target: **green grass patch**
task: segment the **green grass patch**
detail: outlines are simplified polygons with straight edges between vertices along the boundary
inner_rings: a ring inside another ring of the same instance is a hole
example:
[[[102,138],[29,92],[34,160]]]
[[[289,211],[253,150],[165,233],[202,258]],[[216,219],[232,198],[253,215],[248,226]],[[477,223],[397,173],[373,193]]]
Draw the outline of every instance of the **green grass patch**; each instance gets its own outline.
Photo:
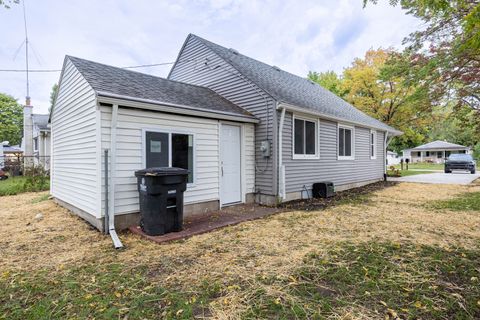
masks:
[[[43,195],[42,195],[32,200],[31,203],[34,204],[48,200],[48,199],[50,196],[49,194],[45,194]]]
[[[445,200],[441,201],[436,201],[429,204],[428,205],[435,209],[445,209],[457,211],[480,211],[480,192],[471,192],[469,193],[464,193],[452,199]]]
[[[423,162],[419,162],[421,163],[410,163],[408,167],[410,169],[415,169],[422,170],[420,169],[429,170],[443,170],[444,168],[444,164],[429,163]],[[394,166],[396,169],[400,169],[401,168],[401,164],[396,164],[398,165],[394,165]],[[404,166],[404,170],[406,170],[406,165],[404,162],[403,168]]]
[[[154,266],[141,265],[133,268],[120,263],[103,264],[99,262],[54,272],[49,271],[25,272],[1,271],[0,276],[0,319],[183,319],[211,317],[210,302],[227,303],[233,289],[246,308],[240,318],[247,319],[316,319],[335,318],[345,314],[345,309],[351,309],[355,319],[355,312],[363,313],[363,318],[372,318],[431,319],[480,319],[480,283],[479,278],[480,250],[467,250],[462,248],[442,249],[437,247],[387,242],[354,243],[338,243],[324,251],[309,253],[291,274],[258,274],[254,280],[242,282],[236,275],[226,276],[221,280],[206,280],[180,284],[187,292],[175,287],[164,287],[155,282],[157,271]]]
[[[401,177],[416,175],[421,174],[431,174],[435,172],[427,171],[418,171],[402,170],[400,171]],[[388,170],[387,172],[387,176],[391,177],[395,177],[395,176],[391,170]]]
[[[336,246],[326,253],[313,253],[304,258],[304,265],[293,275],[286,277],[265,279],[263,284],[285,289],[277,295],[260,294],[246,313],[244,318],[264,318],[287,319],[299,318],[320,319],[338,316],[343,308],[358,306],[359,312],[366,312],[363,317],[387,318],[418,319],[471,319],[480,317],[480,287],[478,265],[480,265],[480,251],[471,251],[463,249],[446,250],[435,247],[372,242],[359,245],[344,243]]]
[[[49,177],[34,177],[18,176],[10,177],[5,180],[0,180],[0,196],[14,195],[26,192],[31,192],[44,191],[49,190]]]
[[[0,319],[141,319],[190,319],[196,316],[203,316],[208,314],[208,302],[219,295],[220,286],[214,282],[204,282],[200,287],[188,292],[183,292],[176,290],[168,290],[151,282],[147,267],[141,266],[132,269],[121,264],[109,264],[105,265],[89,265],[64,271],[56,274],[46,271],[31,273],[17,273],[3,272],[0,276]]]

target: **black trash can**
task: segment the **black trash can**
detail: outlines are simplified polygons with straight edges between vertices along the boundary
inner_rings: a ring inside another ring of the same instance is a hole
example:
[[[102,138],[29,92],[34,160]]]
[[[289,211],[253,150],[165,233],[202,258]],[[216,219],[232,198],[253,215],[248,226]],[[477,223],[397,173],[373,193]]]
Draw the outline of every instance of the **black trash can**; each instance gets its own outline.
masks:
[[[141,170],[134,172],[137,179],[137,185],[139,193],[140,211],[141,218],[140,225],[143,231],[148,235],[154,236],[182,230],[183,218],[183,199],[186,188],[188,176],[188,170],[172,167],[160,167],[156,168],[150,168]]]

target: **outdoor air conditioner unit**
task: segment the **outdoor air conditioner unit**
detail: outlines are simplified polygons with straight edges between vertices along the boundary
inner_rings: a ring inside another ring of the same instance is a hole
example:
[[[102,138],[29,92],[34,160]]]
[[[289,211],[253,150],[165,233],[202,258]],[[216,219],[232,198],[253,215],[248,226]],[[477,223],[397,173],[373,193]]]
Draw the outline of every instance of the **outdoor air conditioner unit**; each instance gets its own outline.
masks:
[[[321,182],[317,183],[314,183],[312,187],[312,196],[315,198],[325,198],[332,197],[335,195],[335,191],[333,182]]]

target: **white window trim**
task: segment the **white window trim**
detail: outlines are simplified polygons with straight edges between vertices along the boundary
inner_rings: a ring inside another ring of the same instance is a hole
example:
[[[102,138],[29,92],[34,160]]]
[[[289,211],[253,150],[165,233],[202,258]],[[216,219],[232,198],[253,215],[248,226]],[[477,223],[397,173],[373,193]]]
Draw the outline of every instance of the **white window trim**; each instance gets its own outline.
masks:
[[[371,131],[370,129],[369,142],[369,147],[370,159],[373,160],[377,159],[377,131],[372,129]],[[374,138],[373,139],[373,155],[372,157],[371,151],[372,143],[371,139],[373,133]]]
[[[196,186],[197,165],[196,156],[196,134],[192,132],[187,131],[166,129],[152,128],[142,128],[142,168],[146,167],[146,132],[164,133],[168,134],[169,144],[169,157],[168,159],[170,168],[172,165],[172,153],[171,138],[172,134],[179,134],[192,135],[193,139],[193,168],[194,172],[193,173],[192,182],[187,184],[187,188],[192,188]]]
[[[336,133],[337,139],[336,147],[337,149],[337,160],[355,160],[355,127],[353,126],[338,123],[337,128],[337,135]],[[350,156],[340,156],[339,153],[339,132],[340,128],[347,129],[351,130],[352,134],[351,135],[351,149],[352,155]]]
[[[299,160],[312,159],[318,159],[320,158],[319,149],[319,131],[320,125],[319,120],[318,118],[314,118],[304,117],[293,114],[292,117],[292,159],[296,160],[301,159]],[[297,119],[312,122],[315,124],[315,154],[311,155],[303,154],[295,154],[295,120]]]

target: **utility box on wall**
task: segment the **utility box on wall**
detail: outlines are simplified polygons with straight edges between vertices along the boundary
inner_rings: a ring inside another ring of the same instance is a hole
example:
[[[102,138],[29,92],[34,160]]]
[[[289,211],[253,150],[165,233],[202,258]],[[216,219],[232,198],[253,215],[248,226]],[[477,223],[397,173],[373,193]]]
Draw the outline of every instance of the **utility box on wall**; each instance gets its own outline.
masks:
[[[268,140],[263,140],[265,141],[261,141],[260,148],[261,153],[264,158],[266,158],[270,157],[270,149],[271,149],[270,145],[270,141]]]

